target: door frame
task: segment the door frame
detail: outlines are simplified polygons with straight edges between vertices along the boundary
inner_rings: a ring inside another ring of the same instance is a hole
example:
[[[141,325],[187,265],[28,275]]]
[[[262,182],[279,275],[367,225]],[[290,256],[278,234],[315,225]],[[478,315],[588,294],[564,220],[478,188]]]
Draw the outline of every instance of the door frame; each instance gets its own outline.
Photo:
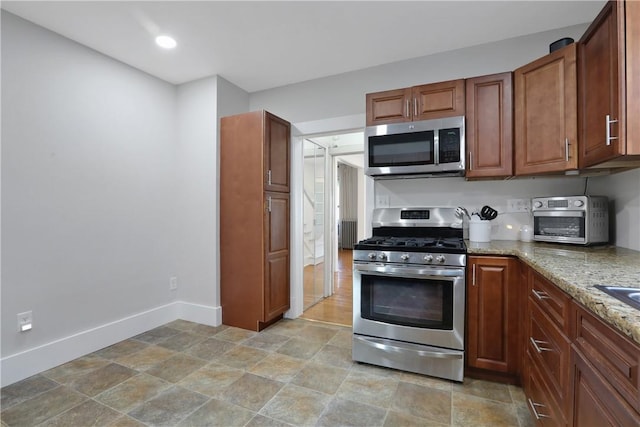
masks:
[[[304,236],[303,225],[303,206],[304,202],[303,185],[303,165],[304,161],[303,140],[310,137],[324,135],[333,135],[360,131],[365,128],[365,114],[359,114],[316,121],[293,123],[291,129],[291,217],[291,239],[290,243],[291,249],[290,267],[291,281],[290,309],[283,316],[287,318],[298,318],[303,312],[303,281],[304,255],[303,240]],[[328,205],[332,207],[325,222],[325,227],[331,227],[325,234],[325,239],[336,231],[333,225],[335,221],[335,214],[333,192],[334,185],[333,168],[331,168],[325,179],[330,176],[331,183],[325,183],[330,197]],[[332,242],[325,248],[325,260],[328,264],[325,268],[325,276],[329,270],[329,278],[325,280],[325,286],[332,286],[328,289],[333,289],[333,261],[337,254],[337,245],[334,252]],[[368,217],[369,195],[373,201],[373,183],[365,180],[365,213]],[[335,165],[333,156],[329,150],[327,158],[331,166]],[[370,218],[366,218],[366,222],[370,222]]]

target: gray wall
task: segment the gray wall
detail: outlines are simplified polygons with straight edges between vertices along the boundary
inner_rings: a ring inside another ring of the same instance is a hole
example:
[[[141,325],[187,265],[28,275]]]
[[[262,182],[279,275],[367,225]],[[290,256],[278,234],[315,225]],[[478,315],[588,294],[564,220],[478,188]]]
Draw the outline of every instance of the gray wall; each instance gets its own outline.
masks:
[[[572,37],[577,40],[586,29],[587,24],[565,28],[473,47],[446,52],[393,63],[263,91],[251,93],[251,110],[267,109],[294,123],[318,120],[365,113],[365,93],[406,87],[416,85],[453,79],[478,76],[512,70],[548,53],[548,47],[550,43],[563,37]]]
[[[176,133],[176,91],[175,87],[3,11],[2,16],[2,324],[2,356],[8,355],[86,330],[175,300],[175,293],[169,292],[168,279],[177,272],[174,257],[175,227],[178,210],[175,201],[176,167],[174,161]],[[33,309],[34,329],[28,333],[18,335],[16,313]]]

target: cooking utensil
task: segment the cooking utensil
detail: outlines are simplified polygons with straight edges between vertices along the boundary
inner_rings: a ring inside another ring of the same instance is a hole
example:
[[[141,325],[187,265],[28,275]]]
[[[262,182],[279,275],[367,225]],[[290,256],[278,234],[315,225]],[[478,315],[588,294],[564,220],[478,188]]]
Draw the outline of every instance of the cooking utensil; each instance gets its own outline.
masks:
[[[485,205],[486,206],[483,206],[480,212],[480,215],[481,219],[486,220],[492,220],[496,218],[498,214],[498,211],[494,209],[489,206]]]

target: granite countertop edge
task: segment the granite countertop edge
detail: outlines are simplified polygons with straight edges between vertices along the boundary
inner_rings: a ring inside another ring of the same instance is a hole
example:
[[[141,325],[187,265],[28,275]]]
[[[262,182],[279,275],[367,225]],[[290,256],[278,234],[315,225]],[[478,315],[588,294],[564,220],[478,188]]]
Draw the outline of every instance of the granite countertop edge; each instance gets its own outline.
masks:
[[[467,251],[469,255],[515,256],[524,262],[590,310],[611,326],[640,345],[640,311],[595,288],[595,285],[609,285],[625,287],[640,287],[640,252],[610,245],[589,247],[546,243],[499,240],[486,243],[467,242]]]

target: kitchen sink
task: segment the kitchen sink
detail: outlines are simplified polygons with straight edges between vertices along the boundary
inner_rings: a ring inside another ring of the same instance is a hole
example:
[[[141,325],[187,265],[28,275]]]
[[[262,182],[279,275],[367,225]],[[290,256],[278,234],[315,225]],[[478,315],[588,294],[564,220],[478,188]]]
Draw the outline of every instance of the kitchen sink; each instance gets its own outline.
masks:
[[[631,306],[636,309],[640,310],[640,288],[619,287],[615,286],[596,285],[595,287],[602,291],[627,304]]]

